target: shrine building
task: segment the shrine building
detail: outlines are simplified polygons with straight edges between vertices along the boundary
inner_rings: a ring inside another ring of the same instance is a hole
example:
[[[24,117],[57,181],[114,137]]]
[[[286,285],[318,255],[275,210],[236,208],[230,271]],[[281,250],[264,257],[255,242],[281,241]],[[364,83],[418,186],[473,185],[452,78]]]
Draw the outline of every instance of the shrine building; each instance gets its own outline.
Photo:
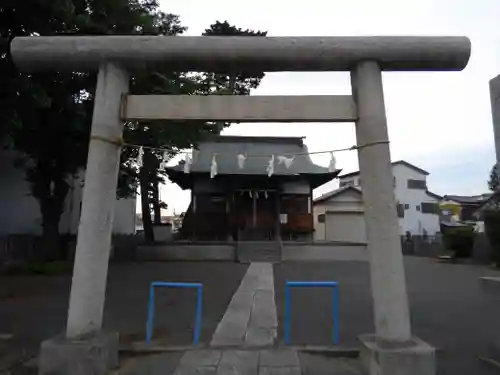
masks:
[[[183,239],[198,241],[224,240],[231,241],[253,241],[312,240],[314,230],[312,204],[312,190],[334,179],[341,172],[314,164],[301,137],[217,136],[200,143],[197,149],[193,151],[192,158],[173,167],[166,168],[166,172],[170,180],[182,188],[191,190],[191,202],[186,212],[180,234]]]

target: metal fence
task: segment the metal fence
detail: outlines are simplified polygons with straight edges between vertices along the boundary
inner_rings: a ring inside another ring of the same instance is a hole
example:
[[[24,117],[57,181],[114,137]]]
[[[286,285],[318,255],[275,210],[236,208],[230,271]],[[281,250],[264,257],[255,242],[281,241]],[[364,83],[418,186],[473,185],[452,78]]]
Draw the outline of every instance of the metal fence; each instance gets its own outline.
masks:
[[[14,235],[0,236],[0,265],[11,262],[27,262],[40,260],[44,259],[44,253],[43,244],[41,236],[31,235],[21,235]],[[140,235],[133,235],[117,234],[112,237],[111,259],[116,260],[133,260],[136,249],[142,239]],[[63,235],[61,238],[61,243],[65,260],[72,260],[76,247],[76,235]]]

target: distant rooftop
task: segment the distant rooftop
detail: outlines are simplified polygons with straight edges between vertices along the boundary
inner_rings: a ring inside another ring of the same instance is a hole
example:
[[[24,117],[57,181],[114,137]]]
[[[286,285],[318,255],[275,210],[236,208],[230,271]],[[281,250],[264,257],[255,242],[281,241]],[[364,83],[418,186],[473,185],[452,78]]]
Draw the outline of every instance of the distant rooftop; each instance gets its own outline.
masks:
[[[403,165],[416,171],[425,175],[429,175],[429,172],[418,167],[404,160],[399,160],[391,163],[392,166],[399,165]],[[349,173],[345,174],[339,176],[339,178],[351,177],[355,176],[359,174],[359,171]]]
[[[327,200],[346,191],[350,190],[355,192],[361,194],[362,192],[360,187],[350,186],[344,186],[326,193],[313,200],[313,203],[319,203]]]
[[[327,200],[337,195],[344,193],[344,192],[349,190],[362,194],[362,190],[361,186],[356,186],[348,185],[350,186],[345,186],[335,189],[320,196],[313,200],[313,203],[319,203]],[[434,198],[439,201],[443,198],[439,195],[426,190],[426,194]]]
[[[492,196],[492,193],[486,193],[484,194],[471,196],[451,195],[444,195],[443,198],[445,200],[450,200],[454,201],[458,203],[467,204],[478,204],[482,203],[488,199]]]

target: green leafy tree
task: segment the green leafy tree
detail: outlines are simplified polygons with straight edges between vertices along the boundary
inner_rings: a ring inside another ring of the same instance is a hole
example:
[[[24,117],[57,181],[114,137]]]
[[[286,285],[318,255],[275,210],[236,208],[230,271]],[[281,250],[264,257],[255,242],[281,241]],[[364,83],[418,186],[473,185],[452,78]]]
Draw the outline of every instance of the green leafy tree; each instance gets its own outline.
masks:
[[[176,155],[183,149],[194,147],[209,134],[218,134],[230,123],[192,121],[188,122],[174,121],[161,121],[153,123],[136,122],[127,124],[124,138],[130,143],[144,145],[143,168],[135,168],[134,160],[137,155],[137,149],[126,149],[122,159],[125,167],[120,177],[125,181],[123,193],[128,194],[139,185],[141,193],[141,206],[145,238],[148,241],[154,241],[153,224],[161,224],[161,208],[166,203],[159,200],[159,184],[165,183],[165,174],[159,169],[160,163],[166,151],[167,159]],[[199,73],[181,73],[166,71],[162,72],[146,73],[140,77],[136,77],[130,90],[137,94],[164,94],[205,95],[215,94],[248,95],[252,89],[257,87],[264,76],[264,72],[240,72],[234,71],[223,73],[213,73],[209,72]],[[213,23],[202,35],[232,36],[237,35],[265,36],[266,32],[239,29],[226,21]],[[163,151],[155,150],[159,148]]]
[[[490,174],[488,182],[488,186],[490,190],[495,192],[496,191],[499,189],[499,180],[497,164],[494,164],[492,168]]]
[[[96,79],[95,73],[84,72],[62,73],[55,72],[27,73],[18,71],[12,62],[8,43],[16,36],[74,34],[175,34],[184,31],[177,16],[161,13],[156,0],[28,0],[24,1],[4,0],[0,6],[0,36],[5,42],[0,45],[0,105],[0,119],[3,141],[8,147],[19,151],[20,157],[17,166],[24,170],[33,195],[39,203],[42,220],[44,247],[47,257],[57,255],[60,249],[59,222],[69,188],[68,181],[69,177],[76,174],[85,164],[87,155],[89,134]]]

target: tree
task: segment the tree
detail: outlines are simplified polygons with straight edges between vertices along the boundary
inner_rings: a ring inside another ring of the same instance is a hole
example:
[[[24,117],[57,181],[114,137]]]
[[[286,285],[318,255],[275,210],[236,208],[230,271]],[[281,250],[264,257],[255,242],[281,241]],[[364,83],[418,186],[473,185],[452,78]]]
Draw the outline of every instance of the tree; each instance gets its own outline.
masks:
[[[252,89],[257,88],[264,76],[264,72],[254,71],[245,71],[241,72],[233,71],[225,74],[219,72],[217,73],[206,73],[205,80],[208,83],[214,83],[215,87],[226,86],[229,81],[230,83],[231,94],[240,95],[248,95]],[[227,21],[221,22],[218,21],[208,27],[202,35],[207,36],[255,36],[264,37],[267,35],[267,31],[255,31],[248,29],[244,30],[228,23]]]
[[[488,186],[491,191],[496,192],[499,188],[499,182],[500,184],[499,178],[497,164],[494,164],[492,168],[490,174],[490,176],[488,182]]]
[[[155,93],[160,94],[173,94],[198,95],[221,94],[248,95],[252,89],[257,87],[263,78],[264,72],[255,72],[197,73],[155,72],[141,77],[137,77],[131,89],[134,93],[141,94]],[[126,127],[125,138],[131,143],[139,144],[149,147],[166,149],[167,159],[175,156],[183,149],[194,147],[209,134],[217,134],[230,123],[203,122],[195,121],[189,123],[176,121],[162,121],[155,123],[136,123],[130,124]],[[143,167],[136,170],[132,169],[133,162],[130,158],[136,156],[137,149],[124,154],[126,169],[123,178],[128,181],[127,186],[132,189],[139,184],[141,193],[141,204],[145,239],[149,242],[154,242],[153,223],[157,224],[161,222],[161,206],[166,203],[159,201],[159,185],[165,181],[165,175],[159,169],[160,161],[164,156],[164,152],[144,147]],[[265,36],[266,32],[241,29],[231,25],[227,21],[213,23],[202,35],[240,35]]]
[[[59,252],[59,223],[66,196],[69,189],[68,178],[77,173],[86,162],[91,117],[96,80],[95,73],[81,72],[68,73],[46,72],[36,74],[19,72],[11,61],[9,43],[3,43],[0,53],[0,85],[2,89],[0,100],[0,122],[7,125],[5,142],[7,146],[22,152],[18,166],[24,170],[33,195],[39,203],[42,219],[44,246],[45,252],[51,256]],[[5,0],[0,7],[0,37],[10,42],[16,36],[68,34],[175,34],[184,30],[176,16],[159,12],[157,0],[29,0],[23,1]]]

